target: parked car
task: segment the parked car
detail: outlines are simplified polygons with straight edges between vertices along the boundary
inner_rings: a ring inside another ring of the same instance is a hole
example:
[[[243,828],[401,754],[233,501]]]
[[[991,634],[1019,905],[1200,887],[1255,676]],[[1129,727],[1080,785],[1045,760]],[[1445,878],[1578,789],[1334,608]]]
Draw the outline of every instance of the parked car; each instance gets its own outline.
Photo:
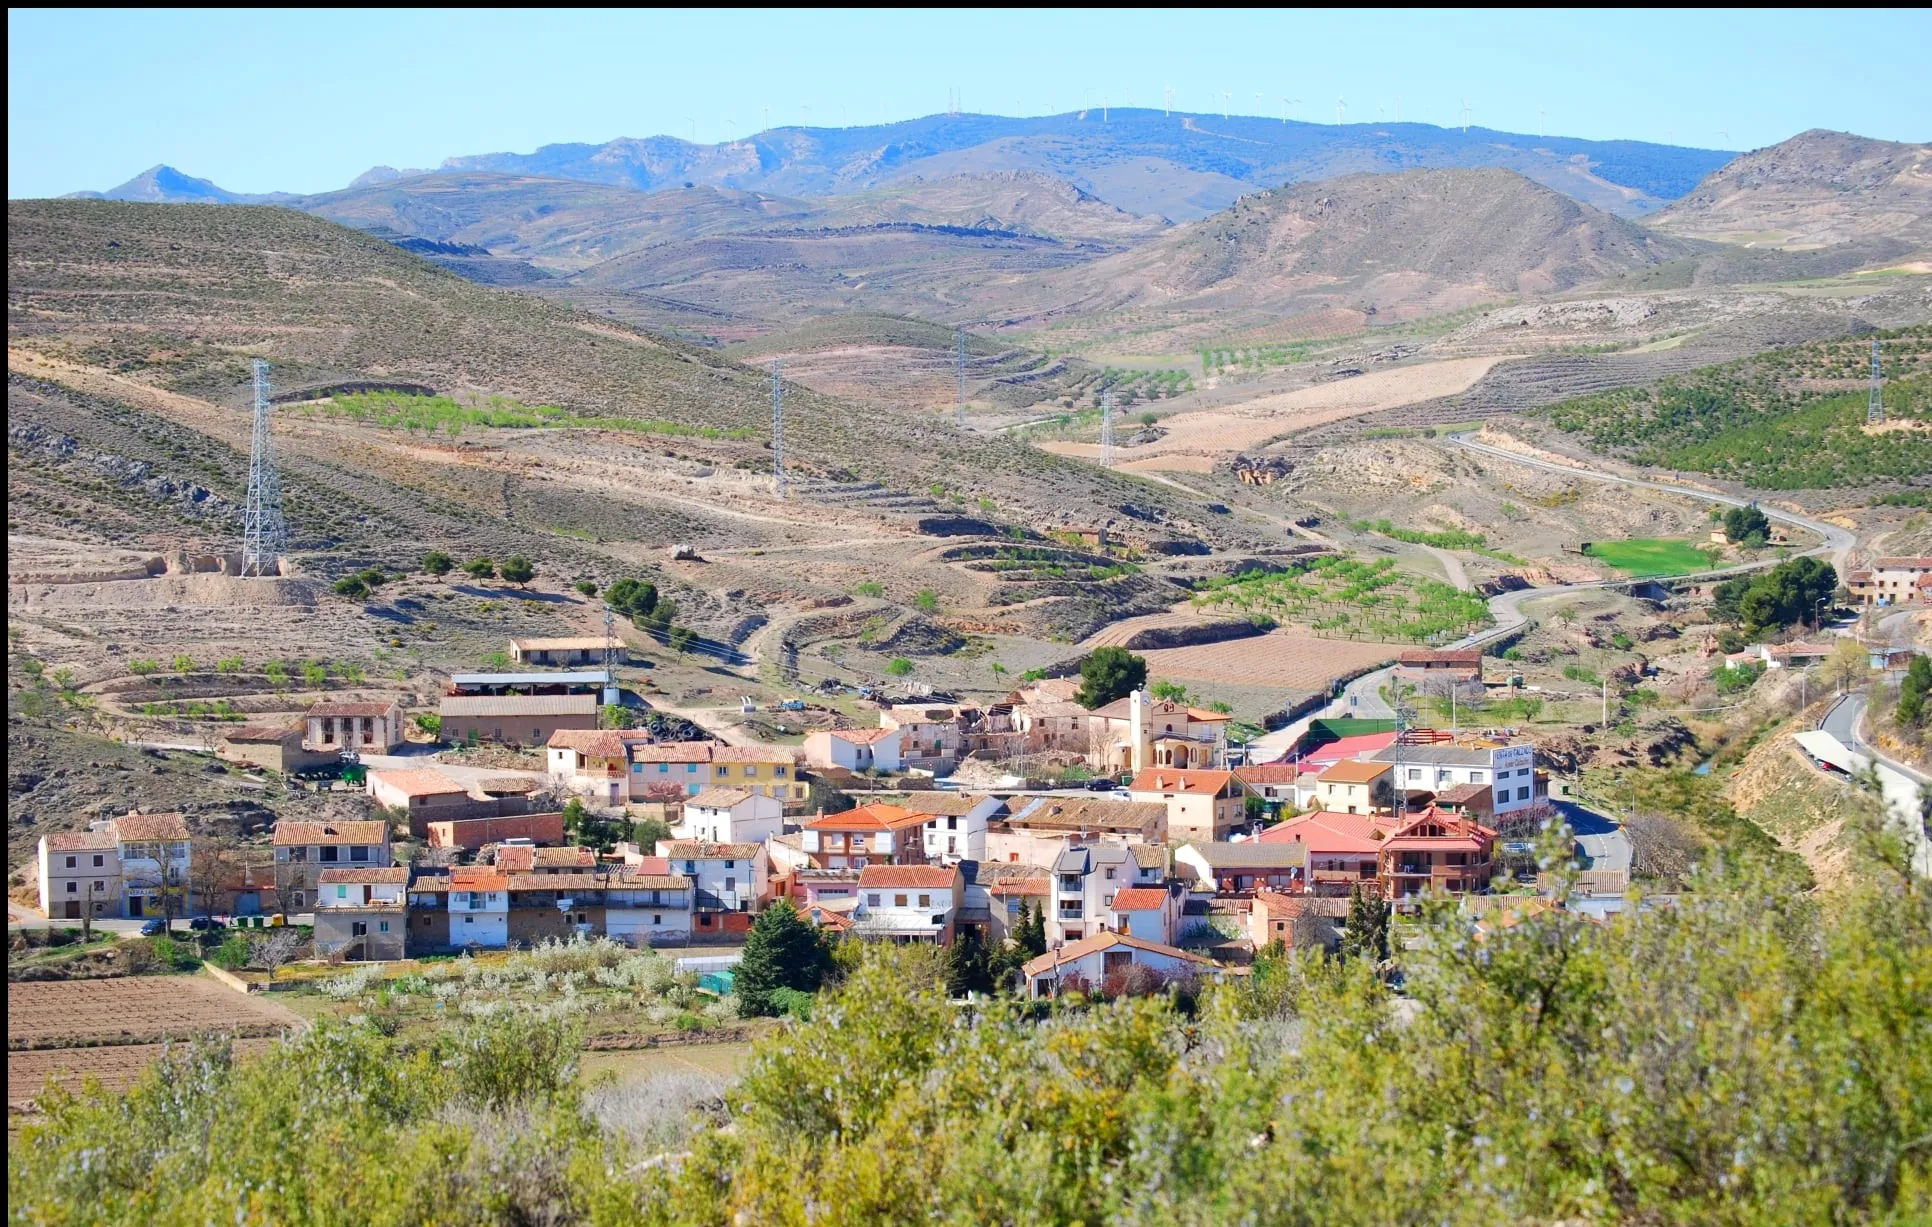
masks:
[[[1088,781],[1086,785],[1087,790],[1098,792],[1110,792],[1119,788],[1119,783],[1115,778],[1102,776]]]
[[[168,922],[163,918],[156,917],[147,920],[141,927],[140,932],[141,936],[153,936],[165,934],[168,929]]]
[[[218,918],[207,916],[200,916],[190,919],[189,928],[193,931],[220,931],[226,928],[226,924]]]

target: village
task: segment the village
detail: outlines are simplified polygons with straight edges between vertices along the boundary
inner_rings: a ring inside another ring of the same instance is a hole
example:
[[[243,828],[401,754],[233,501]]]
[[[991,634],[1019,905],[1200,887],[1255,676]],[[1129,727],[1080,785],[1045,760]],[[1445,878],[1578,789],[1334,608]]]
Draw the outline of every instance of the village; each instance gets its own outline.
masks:
[[[1275,761],[1254,762],[1230,743],[1228,714],[1154,696],[1144,684],[1089,710],[1080,678],[1038,679],[987,705],[879,700],[876,726],[820,729],[795,746],[661,738],[639,729],[599,727],[619,696],[612,672],[581,667],[605,653],[602,641],[515,640],[520,673],[454,674],[438,714],[444,743],[541,749],[542,772],[443,766],[405,741],[406,717],[398,702],[319,702],[297,723],[238,727],[221,740],[217,757],[275,774],[353,761],[365,820],[281,820],[255,845],[201,846],[180,814],[133,813],[39,840],[37,883],[41,912],[50,919],[188,921],[198,927],[313,925],[313,958],[340,963],[526,947],[549,940],[604,937],[633,947],[727,947],[743,942],[761,912],[783,900],[832,936],[1001,950],[1036,924],[1045,946],[1013,987],[1038,997],[1142,967],[1141,985],[1244,966],[1266,947],[1335,949],[1352,905],[1365,899],[1403,915],[1434,899],[1484,912],[1492,895],[1540,893],[1529,845],[1560,813],[1532,742],[1506,729],[1448,730],[1371,721],[1314,722]],[[1579,848],[1583,870],[1559,904],[1600,916],[1621,909],[1629,882],[1628,849],[1593,858]],[[1481,651],[1405,651],[1396,681],[1480,683]],[[1033,782],[998,768],[1058,759],[1060,779]]]

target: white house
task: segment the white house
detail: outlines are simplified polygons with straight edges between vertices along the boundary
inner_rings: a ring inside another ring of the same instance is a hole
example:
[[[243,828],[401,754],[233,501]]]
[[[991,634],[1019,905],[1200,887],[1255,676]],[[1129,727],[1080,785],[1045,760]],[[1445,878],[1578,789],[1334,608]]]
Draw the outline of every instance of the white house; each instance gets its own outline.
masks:
[[[1494,799],[1493,813],[1499,817],[1537,804],[1534,769],[1534,743],[1475,739],[1463,742],[1427,745],[1395,745],[1377,753],[1374,760],[1392,765],[1396,786],[1410,792],[1419,790],[1440,793],[1458,784],[1476,784],[1492,788]]]
[[[807,765],[820,768],[840,768],[855,772],[874,770],[897,772],[902,766],[902,731],[897,728],[819,730],[808,735],[804,745]]]
[[[320,872],[315,902],[314,940],[317,954],[369,960],[393,960],[405,956],[407,911],[406,894],[411,871],[404,865],[368,868],[334,867]]]
[[[856,933],[862,937],[901,941],[929,941],[944,946],[951,945],[965,890],[963,874],[957,865],[867,865],[860,873],[858,884],[859,903],[853,914]]]
[[[190,895],[191,843],[184,816],[180,813],[144,814],[132,812],[107,824],[114,837],[122,872],[123,914],[127,917],[156,916],[185,916],[192,913],[193,901]]]
[[[117,917],[122,914],[122,873],[117,842],[108,829],[43,835],[38,842],[37,872],[40,910],[48,919],[69,919]]]
[[[693,887],[694,932],[702,938],[749,931],[751,915],[762,906],[767,890],[769,859],[764,843],[736,842],[713,843],[694,840],[660,841],[657,851],[666,858],[670,871],[690,879]]]
[[[714,787],[689,798],[684,804],[682,821],[672,829],[677,838],[714,843],[762,843],[782,830],[784,804],[780,799],[747,789]]]
[[[944,811],[930,814],[923,828],[925,858],[931,864],[953,864],[963,860],[982,861],[986,859],[988,823],[993,816],[1004,811],[1005,803],[994,796],[966,796],[934,793],[929,797],[921,796],[908,806],[917,812]]]
[[[1185,903],[1185,892],[1178,882],[1165,886],[1148,886],[1126,887],[1116,891],[1108,905],[1111,930],[1151,942],[1171,945],[1180,934]]]
[[[493,868],[460,868],[451,870],[448,896],[449,918],[449,944],[459,948],[472,946],[489,949],[505,948],[508,943],[509,884],[507,875]]]
[[[1062,991],[1084,991],[1106,987],[1110,979],[1137,966],[1162,976],[1216,974],[1219,968],[1211,960],[1181,949],[1118,932],[1105,931],[1049,951],[1023,965],[1028,994],[1035,999],[1055,996]]]
[[[1048,942],[1075,941],[1110,927],[1110,906],[1117,890],[1137,885],[1141,873],[1134,855],[1124,842],[1105,841],[1066,847],[1054,864],[1049,901],[1044,920]]]
[[[624,866],[609,882],[605,892],[605,936],[635,947],[688,944],[692,933],[693,887],[691,878],[669,872],[667,858],[643,858],[639,864]]]

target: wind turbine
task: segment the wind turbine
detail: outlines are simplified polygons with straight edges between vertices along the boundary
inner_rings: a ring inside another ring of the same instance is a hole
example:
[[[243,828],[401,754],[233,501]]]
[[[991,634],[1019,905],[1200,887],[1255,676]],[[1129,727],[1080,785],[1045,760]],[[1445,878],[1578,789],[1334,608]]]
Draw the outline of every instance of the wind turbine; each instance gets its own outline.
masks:
[[[1338,97],[1336,106],[1337,118],[1337,126],[1342,125],[1345,112],[1345,102],[1342,98]]]
[[[1224,109],[1223,112],[1225,121],[1229,118],[1229,105],[1231,101],[1231,92],[1223,90]]]
[[[801,104],[801,111],[802,127],[809,127],[809,115],[810,109],[809,105]]]
[[[1465,97],[1462,102],[1462,109],[1461,114],[1463,131],[1467,133],[1469,129],[1470,108]]]
[[[1103,93],[1103,123],[1109,122],[1110,97]]]
[[[1172,86],[1164,88],[1164,117],[1171,117],[1171,111],[1173,102],[1174,92]]]
[[[1285,97],[1281,99],[1283,108],[1282,121],[1285,124],[1289,122],[1289,108],[1293,105],[1298,105],[1303,101],[1298,98],[1291,99]]]

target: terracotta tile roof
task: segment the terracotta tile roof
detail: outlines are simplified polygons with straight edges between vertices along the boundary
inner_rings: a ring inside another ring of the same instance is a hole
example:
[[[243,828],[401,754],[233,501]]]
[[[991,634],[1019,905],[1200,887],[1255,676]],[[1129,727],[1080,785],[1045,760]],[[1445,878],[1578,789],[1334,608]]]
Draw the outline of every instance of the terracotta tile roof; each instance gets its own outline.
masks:
[[[631,750],[632,761],[643,763],[703,763],[712,761],[713,752],[721,747],[718,743],[707,741],[674,742],[632,745]]]
[[[1140,844],[1129,844],[1129,852],[1139,867],[1164,870],[1169,866],[1169,850],[1165,844]]]
[[[323,702],[312,705],[305,713],[307,717],[378,717],[386,715],[399,708],[399,704],[392,700],[387,702]]]
[[[611,758],[626,757],[628,749],[628,741],[620,732],[612,730],[560,730],[553,731],[546,743],[547,748],[568,749],[583,754]]]
[[[1122,801],[1102,798],[1053,796],[1049,797],[1015,797],[1008,801],[1009,817],[1005,820],[1010,826],[1051,830],[1082,830],[1101,829],[1145,834],[1163,827],[1167,818],[1166,805],[1161,802]]]
[[[369,868],[330,868],[322,870],[318,878],[320,885],[349,884],[390,885],[407,885],[410,870],[405,866]]]
[[[493,865],[499,870],[506,872],[525,872],[535,869],[537,848],[527,845],[499,845],[495,848],[493,856]]]
[[[449,889],[453,891],[502,891],[508,889],[508,877],[494,868],[474,867],[453,868],[449,875]]]
[[[1050,876],[1043,871],[1036,876],[1005,878],[986,885],[990,896],[999,898],[1045,896],[1050,893]]]
[[[663,855],[672,860],[704,860],[715,859],[752,860],[763,851],[763,845],[755,842],[714,843],[692,840],[660,841],[658,846]]]
[[[874,831],[892,831],[923,823],[928,815],[884,803],[873,803],[852,810],[818,816],[804,825],[809,830]]]
[[[1447,805],[1466,805],[1472,802],[1486,797],[1490,792],[1490,786],[1486,784],[1466,783],[1443,790],[1437,794],[1437,803]]]
[[[430,768],[411,769],[373,769],[366,774],[370,786],[379,783],[411,797],[460,794],[468,792],[466,788],[444,773]]]
[[[1234,769],[1235,776],[1246,784],[1263,785],[1292,784],[1299,777],[1301,770],[1298,764],[1286,762],[1275,762],[1238,767]]]
[[[1234,772],[1222,770],[1192,770],[1173,768],[1157,768],[1143,771],[1137,774],[1129,785],[1130,793],[1153,792],[1165,794],[1180,794],[1214,796],[1226,789],[1234,778]]]
[[[410,893],[447,893],[453,888],[449,876],[445,874],[425,874],[417,877],[409,886]]]
[[[1920,556],[1916,557],[1882,557],[1875,560],[1874,564],[1875,568],[1889,570],[1932,569],[1932,556]]]
[[[1168,898],[1168,893],[1164,888],[1141,887],[1121,888],[1116,892],[1109,906],[1114,912],[1158,910],[1164,907]]]
[[[634,864],[624,864],[621,872],[647,876],[670,874],[669,857],[657,855],[642,857]]]
[[[1270,869],[1299,867],[1306,863],[1307,850],[1305,845],[1292,842],[1263,842],[1250,840],[1237,843],[1195,842],[1185,845],[1177,854],[1178,860],[1182,852],[1190,851],[1211,870]]]
[[[837,932],[842,932],[852,929],[855,923],[852,919],[821,905],[815,904],[805,910],[805,916],[812,924]]]
[[[1263,907],[1270,916],[1285,919],[1295,919],[1305,915],[1314,915],[1332,918],[1346,918],[1351,903],[1350,899],[1305,895],[1289,895],[1263,887],[1255,891],[1254,904]]]
[[[699,808],[730,809],[758,794],[745,789],[725,788],[710,788],[687,798],[684,803],[687,808],[695,807]]]
[[[958,867],[947,867],[916,865],[868,865],[862,869],[859,879],[859,889],[892,889],[917,888],[950,890],[962,878]]]
[[[875,743],[901,732],[897,729],[873,728],[871,729],[840,729],[826,730],[831,737],[857,745],[866,745]]]
[[[1354,760],[1344,760],[1334,764],[1322,772],[1319,778],[1324,783],[1369,784],[1391,771],[1391,764],[1384,762],[1366,762]]]
[[[962,816],[992,798],[985,794],[971,794],[947,791],[931,791],[897,795],[890,803],[912,812],[932,816]]]
[[[1299,838],[1311,856],[1347,854],[1374,854],[1379,852],[1383,842],[1373,836],[1376,832],[1387,833],[1388,824],[1374,816],[1352,814],[1334,811],[1319,811],[1266,828],[1255,841],[1263,844],[1292,842]]]
[[[326,822],[282,820],[274,826],[274,845],[285,846],[381,844],[388,841],[388,825],[381,821],[349,821],[332,823]]]
[[[183,813],[131,814],[113,820],[112,830],[118,840],[124,842],[178,841],[190,838]]]
[[[682,890],[691,887],[691,879],[679,874],[642,872],[636,867],[624,866],[617,875],[609,880],[608,885],[610,889],[629,889]]]
[[[233,743],[246,744],[277,743],[301,737],[303,730],[293,725],[254,724],[231,730],[224,734],[222,740]]]
[[[610,884],[605,876],[592,872],[551,873],[523,873],[513,872],[508,874],[508,889],[515,891],[574,891],[604,889]]]
[[[770,745],[758,745],[736,746],[719,744],[713,749],[711,761],[721,763],[758,764],[795,764],[799,759],[800,751],[791,747]]]
[[[1068,944],[1057,951],[1050,951],[1026,963],[1022,970],[1028,979],[1051,971],[1054,967],[1075,961],[1088,955],[1122,946],[1210,967],[1215,965],[1212,960],[1185,950],[1111,931],[1106,931]]]
[[[597,854],[590,848],[578,846],[534,848],[534,865],[539,868],[590,868],[597,864]]]
[[[100,831],[66,832],[47,835],[42,837],[50,852],[96,851],[111,850],[115,848],[116,842],[113,832],[109,830]]]

